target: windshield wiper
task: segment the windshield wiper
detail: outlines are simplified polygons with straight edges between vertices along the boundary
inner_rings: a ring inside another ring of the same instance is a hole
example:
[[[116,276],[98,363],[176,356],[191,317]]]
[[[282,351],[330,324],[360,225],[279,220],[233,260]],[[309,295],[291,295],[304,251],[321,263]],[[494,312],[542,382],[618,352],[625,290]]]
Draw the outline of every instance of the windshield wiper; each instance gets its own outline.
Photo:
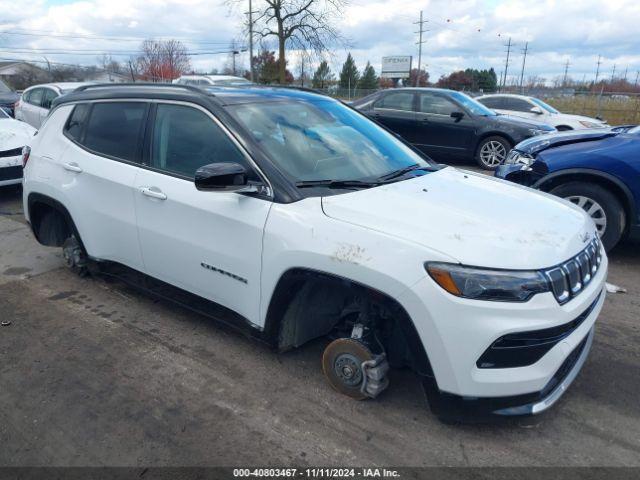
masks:
[[[412,171],[421,170],[433,171],[433,168],[428,166],[424,166],[417,164],[412,165],[392,172],[384,175],[378,178],[379,181],[386,181],[394,179],[402,176]]]
[[[380,185],[380,182],[368,182],[356,180],[322,180],[300,181],[296,183],[296,187],[303,188],[321,187],[332,188],[371,188]]]

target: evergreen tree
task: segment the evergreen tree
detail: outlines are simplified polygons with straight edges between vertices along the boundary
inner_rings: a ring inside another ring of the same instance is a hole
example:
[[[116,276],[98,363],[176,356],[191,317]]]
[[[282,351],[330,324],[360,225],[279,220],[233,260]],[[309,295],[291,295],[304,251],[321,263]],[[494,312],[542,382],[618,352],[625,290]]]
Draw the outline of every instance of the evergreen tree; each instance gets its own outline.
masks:
[[[334,75],[329,66],[327,62],[323,60],[317,69],[314,73],[312,83],[313,88],[317,88],[322,89],[327,87],[335,79]]]
[[[372,67],[368,61],[367,64],[360,79],[358,86],[359,89],[372,90],[378,88],[378,78],[373,67]]]
[[[340,74],[340,87],[345,89],[349,88],[354,89],[358,85],[358,81],[360,76],[354,60],[350,53],[349,53],[347,58],[343,65],[342,70]]]

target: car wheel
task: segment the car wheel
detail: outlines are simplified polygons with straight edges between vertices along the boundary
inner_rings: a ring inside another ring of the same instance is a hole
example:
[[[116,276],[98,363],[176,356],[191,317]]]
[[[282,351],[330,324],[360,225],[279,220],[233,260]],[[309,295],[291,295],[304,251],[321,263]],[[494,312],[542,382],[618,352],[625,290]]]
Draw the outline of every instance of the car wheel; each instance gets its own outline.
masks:
[[[502,137],[498,136],[491,136],[482,140],[478,146],[476,153],[476,161],[483,169],[490,170],[495,170],[506,158],[508,153],[511,148],[509,141]]]
[[[599,235],[606,251],[610,251],[621,239],[626,225],[626,215],[623,207],[617,197],[611,192],[597,184],[582,182],[571,182],[552,189],[551,193],[567,200],[577,205],[587,212],[593,220]]]

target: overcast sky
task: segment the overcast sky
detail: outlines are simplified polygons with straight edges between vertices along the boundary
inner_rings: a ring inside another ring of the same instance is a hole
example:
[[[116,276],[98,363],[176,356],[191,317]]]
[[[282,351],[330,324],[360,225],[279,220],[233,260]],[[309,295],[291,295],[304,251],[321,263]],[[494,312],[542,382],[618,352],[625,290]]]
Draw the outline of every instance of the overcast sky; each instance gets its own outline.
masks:
[[[332,69],[338,70],[350,49],[360,69],[369,60],[379,73],[382,56],[390,55],[413,55],[417,63],[417,22],[421,8],[427,21],[423,58],[432,79],[465,67],[486,68],[493,67],[499,75],[504,67],[507,40],[511,36],[513,44],[509,74],[519,75],[522,62],[522,49],[528,40],[529,46],[525,76],[538,75],[551,79],[563,74],[565,61],[570,61],[569,75],[577,80],[594,78],[598,55],[602,55],[601,76],[610,76],[616,64],[616,76],[622,76],[628,68],[628,79],[633,82],[640,67],[640,2],[636,0],[431,0],[427,1],[405,0],[370,1],[352,0],[342,16],[338,27],[349,40],[349,47],[339,47],[329,59]],[[233,13],[219,0],[0,0],[0,59],[31,59],[42,62],[44,57],[53,62],[95,64],[99,52],[119,52],[114,58],[125,59],[136,50],[142,38],[177,38],[185,42],[193,54],[192,65],[197,69],[223,68],[228,60],[228,55],[211,53],[227,49],[231,41],[247,44],[242,35],[242,8]],[[289,67],[296,73],[297,62],[292,57]],[[247,54],[238,57],[238,61],[248,65]],[[66,49],[74,49],[76,54],[58,54]]]

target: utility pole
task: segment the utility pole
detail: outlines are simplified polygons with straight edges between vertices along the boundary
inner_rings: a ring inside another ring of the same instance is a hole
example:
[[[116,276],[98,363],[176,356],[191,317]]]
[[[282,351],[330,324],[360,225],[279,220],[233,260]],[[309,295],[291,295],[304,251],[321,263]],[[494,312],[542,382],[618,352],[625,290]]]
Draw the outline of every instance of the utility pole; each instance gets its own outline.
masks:
[[[625,69],[624,76],[623,75],[623,79],[626,83],[627,80],[628,70],[628,65]]]
[[[506,85],[506,81],[508,72],[509,63],[510,51],[512,46],[514,46],[511,41],[511,37],[509,37],[508,42],[505,46],[507,47],[507,53],[506,57],[504,75],[502,83],[502,87],[503,89]]]
[[[249,45],[250,67],[250,82],[254,82],[254,68],[253,45],[253,19],[252,0],[249,0],[248,23],[249,21]]]
[[[600,68],[602,62],[601,61],[601,55],[598,55],[597,67],[596,72],[594,84],[597,84],[599,76]]]
[[[634,86],[637,86],[638,84],[639,79],[640,75],[640,71],[638,71],[637,70],[635,79],[634,84]]]
[[[417,42],[419,51],[418,54],[418,65],[416,78],[414,84],[415,87],[419,86],[419,82],[421,74],[421,65],[422,49],[422,45],[427,41],[423,41],[423,34],[429,31],[424,29],[424,25],[429,21],[423,19],[423,12],[421,9],[420,14],[420,20],[417,22],[413,22],[419,26],[419,31],[414,33],[419,33],[419,41]]]
[[[570,64],[569,60],[567,60],[565,64],[563,80],[562,85],[564,88],[567,84],[567,81],[568,71]]]
[[[523,57],[521,73],[520,80],[520,86],[521,92],[524,96],[524,82],[523,84],[525,68],[527,54],[528,52],[528,42],[526,42],[523,51]]]
[[[613,65],[613,66],[611,78],[611,82],[613,82],[615,78],[616,64]]]

